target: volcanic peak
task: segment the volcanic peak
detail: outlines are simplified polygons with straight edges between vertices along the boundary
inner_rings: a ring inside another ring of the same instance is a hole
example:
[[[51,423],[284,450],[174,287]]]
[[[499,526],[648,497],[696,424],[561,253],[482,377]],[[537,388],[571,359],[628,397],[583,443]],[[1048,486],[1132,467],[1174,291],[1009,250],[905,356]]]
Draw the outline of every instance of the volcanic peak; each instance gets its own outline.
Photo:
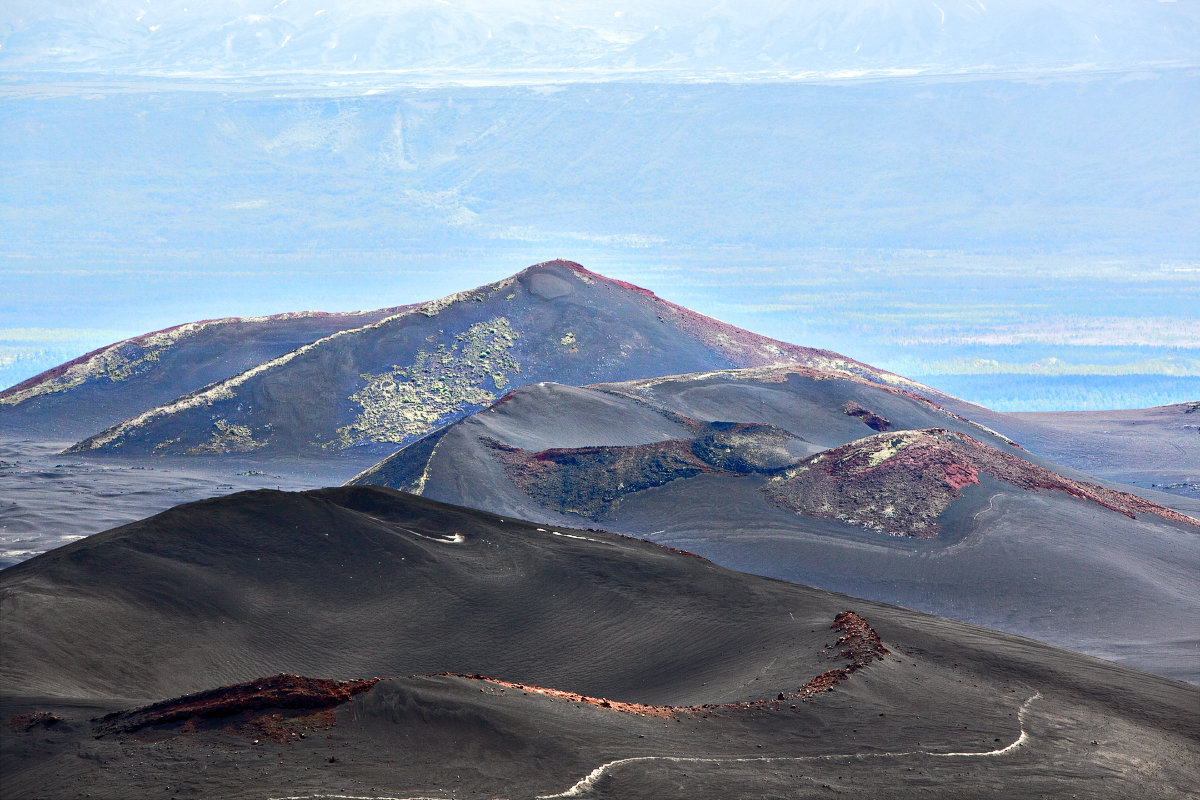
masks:
[[[574,272],[579,279],[589,285],[596,281],[611,284],[656,300],[662,301],[650,290],[622,280],[610,278],[587,269],[579,263],[564,259],[553,259],[532,265],[519,273],[516,277],[522,277],[552,268],[566,269]]]
[[[157,455],[262,451],[258,455],[281,452],[327,453],[348,448],[405,444],[492,403],[509,389],[510,377],[519,373],[524,384],[548,380],[571,384],[627,380],[665,372],[702,373],[707,370],[793,364],[856,378],[877,385],[902,385],[919,390],[923,387],[833,352],[793,345],[746,331],[669,302],[640,287],[593,273],[575,262],[557,260],[538,263],[506,279],[384,314],[376,311],[363,320],[243,367],[241,371],[155,402],[71,446],[69,452],[102,451]],[[186,365],[162,363],[164,371],[185,371]],[[574,327],[579,318],[590,320],[588,326]],[[274,401],[266,405],[258,399],[269,395]]]

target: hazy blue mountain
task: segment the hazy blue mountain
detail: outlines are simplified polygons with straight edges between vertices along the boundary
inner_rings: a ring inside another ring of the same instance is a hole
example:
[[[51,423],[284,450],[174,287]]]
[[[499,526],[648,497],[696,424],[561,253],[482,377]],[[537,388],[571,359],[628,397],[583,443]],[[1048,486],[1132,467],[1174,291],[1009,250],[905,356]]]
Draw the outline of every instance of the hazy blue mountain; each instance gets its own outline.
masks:
[[[843,352],[1002,411],[1152,406],[1200,398],[1200,143],[1199,16],[1195,3],[1118,2],[656,3],[635,8],[587,2],[331,3],[316,0],[252,3],[39,3],[17,0],[0,7],[0,66],[7,90],[0,100],[0,295],[20,299],[0,306],[0,387],[115,340],[190,319],[264,315],[304,308],[343,311],[418,300],[501,279],[523,266],[558,256],[579,261],[747,329]]]
[[[186,73],[248,75],[345,71],[433,70],[494,79],[497,73],[634,74],[644,72],[674,78],[907,69],[932,71],[1125,68],[1148,62],[1196,62],[1200,52],[1200,16],[1192,3],[1117,2],[1102,5],[1084,0],[1041,2],[930,0],[827,2],[655,2],[634,10],[617,3],[413,2],[397,3],[312,0],[195,3],[189,0],[37,3],[19,0],[6,4],[0,65],[25,70],[99,71],[132,74]]]
[[[270,314],[308,308],[343,311],[418,301],[500,279],[530,263],[565,256],[747,329],[844,353],[1001,410],[1156,406],[1200,397],[1200,177],[1200,141],[1195,135],[1200,82],[1188,69],[1032,81],[996,78],[693,86],[607,83],[564,87],[368,89],[361,86],[259,91],[170,82],[24,86],[1,101],[7,123],[0,133],[0,293],[13,300],[0,308],[12,342],[0,354],[0,383],[10,385],[108,342],[193,319]],[[121,331],[62,353],[75,328]]]

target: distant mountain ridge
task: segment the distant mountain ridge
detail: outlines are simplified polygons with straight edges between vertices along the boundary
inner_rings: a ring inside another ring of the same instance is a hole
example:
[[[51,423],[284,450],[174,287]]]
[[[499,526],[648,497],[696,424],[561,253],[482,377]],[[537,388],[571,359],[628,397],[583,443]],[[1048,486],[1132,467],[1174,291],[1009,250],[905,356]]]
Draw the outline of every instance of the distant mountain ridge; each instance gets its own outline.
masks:
[[[188,391],[160,404],[145,403],[145,391],[129,391],[121,399],[126,409],[140,402],[135,414],[74,444],[70,451],[139,455],[194,454],[303,454],[327,459],[345,448],[365,448],[381,457],[437,428],[489,404],[513,386],[546,380],[580,384],[691,372],[791,363],[876,382],[914,388],[924,387],[836,353],[781,342],[728,325],[659,298],[647,290],[592,273],[574,262],[556,260],[535,265],[510,278],[429,302],[368,313],[364,325],[352,326],[343,319],[326,335],[244,367],[240,373],[200,386],[166,378],[179,369],[190,376],[193,362],[169,358],[178,335],[164,333],[165,344],[139,345],[136,362],[140,380],[187,386]],[[27,430],[62,425],[61,417],[73,418],[70,404],[92,392],[93,373],[112,374],[88,365],[107,365],[109,349],[78,364],[50,371],[0,395],[0,425],[24,425]]]

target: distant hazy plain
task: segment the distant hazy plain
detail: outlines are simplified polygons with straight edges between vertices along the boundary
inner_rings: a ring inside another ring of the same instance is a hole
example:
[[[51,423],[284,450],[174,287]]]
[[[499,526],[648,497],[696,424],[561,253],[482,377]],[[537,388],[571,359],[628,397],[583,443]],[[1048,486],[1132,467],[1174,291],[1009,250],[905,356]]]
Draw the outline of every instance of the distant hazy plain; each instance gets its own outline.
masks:
[[[1200,73],[1191,67],[1073,74],[734,84],[599,83],[552,86],[398,88],[370,81],[296,89],[279,84],[9,78],[0,92],[0,387],[116,339],[194,319],[291,311],[374,308],[427,299],[503,277],[537,261],[562,256],[740,326],[800,344],[828,347],[1001,410],[1138,407],[1200,397]]]

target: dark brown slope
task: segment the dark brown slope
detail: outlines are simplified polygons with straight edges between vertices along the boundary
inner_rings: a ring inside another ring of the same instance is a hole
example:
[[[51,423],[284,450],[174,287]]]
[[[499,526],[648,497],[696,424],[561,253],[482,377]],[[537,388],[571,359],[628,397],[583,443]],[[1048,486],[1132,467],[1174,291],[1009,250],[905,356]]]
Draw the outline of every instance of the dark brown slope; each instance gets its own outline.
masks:
[[[571,262],[555,261],[534,266],[512,278],[425,304],[367,326],[333,335],[261,364],[227,380],[145,412],[80,442],[72,450],[134,454],[211,452],[298,453],[329,456],[344,448],[363,447],[386,453],[495,400],[513,386],[545,380],[574,384],[790,361],[891,382],[904,380],[833,353],[785,344],[721,323],[660,299],[643,289],[599,276]]]
[[[381,489],[349,488],[303,493],[252,493],[193,504],[42,556],[0,574],[4,647],[0,657],[0,749],[6,797],[143,796],[255,797],[786,797],[1065,796],[1186,796],[1200,787],[1193,765],[1200,755],[1200,691],[1032,641],[866,601],[728,571],[701,559],[609,533],[533,526]]]
[[[355,480],[361,483],[388,481],[437,499],[556,524],[597,525],[700,553],[727,566],[929,611],[1049,641],[1177,678],[1200,681],[1195,654],[1200,647],[1200,602],[1193,589],[1200,568],[1200,528],[1193,519],[1129,493],[1059,473],[1052,464],[915,398],[881,387],[780,368],[671,378],[581,389],[549,385],[523,388],[509,399],[401,451]],[[889,420],[889,432],[875,433],[861,413]]]
[[[31,439],[57,441],[78,439],[159,405],[339,331],[370,324],[401,311],[401,307],[351,313],[300,312],[257,318],[231,318],[194,322],[124,340],[79,357],[0,392],[0,433]]]

